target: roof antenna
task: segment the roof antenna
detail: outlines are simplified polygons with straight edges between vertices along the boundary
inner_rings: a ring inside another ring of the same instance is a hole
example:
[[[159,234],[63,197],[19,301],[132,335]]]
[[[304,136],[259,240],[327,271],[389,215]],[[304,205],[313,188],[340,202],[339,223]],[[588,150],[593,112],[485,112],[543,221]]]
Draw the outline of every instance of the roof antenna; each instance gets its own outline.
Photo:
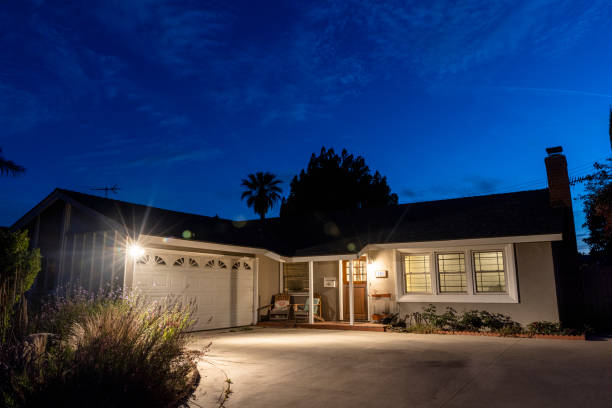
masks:
[[[105,198],[108,198],[108,193],[111,192],[115,194],[117,194],[118,190],[120,190],[120,189],[115,183],[112,187],[108,187],[108,186],[101,188],[92,188],[89,190],[98,191],[104,191],[105,193]]]

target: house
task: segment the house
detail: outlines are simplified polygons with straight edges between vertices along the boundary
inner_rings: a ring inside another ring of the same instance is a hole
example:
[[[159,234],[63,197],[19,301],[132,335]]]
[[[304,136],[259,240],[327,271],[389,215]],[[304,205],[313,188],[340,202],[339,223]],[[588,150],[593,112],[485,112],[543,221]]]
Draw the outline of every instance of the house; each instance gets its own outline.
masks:
[[[247,221],[236,221],[160,209],[61,189],[57,189],[13,225],[13,229],[28,228],[34,246],[40,247],[44,257],[43,268],[32,289],[32,295],[48,293],[59,285],[77,283],[93,292],[109,285],[137,289],[154,299],[173,293],[197,300],[197,330],[248,325],[258,321],[257,308],[269,303],[274,294],[285,291],[312,303],[312,293],[321,294],[323,301],[323,316],[326,320],[369,321],[374,313],[391,312],[410,313],[432,303],[440,308],[477,309],[503,313],[524,324],[537,320],[560,321],[573,325],[580,317],[580,291],[575,268],[576,243],[566,159],[561,148],[551,148],[545,161],[549,185],[547,189],[405,204],[385,208],[353,210],[305,216]]]

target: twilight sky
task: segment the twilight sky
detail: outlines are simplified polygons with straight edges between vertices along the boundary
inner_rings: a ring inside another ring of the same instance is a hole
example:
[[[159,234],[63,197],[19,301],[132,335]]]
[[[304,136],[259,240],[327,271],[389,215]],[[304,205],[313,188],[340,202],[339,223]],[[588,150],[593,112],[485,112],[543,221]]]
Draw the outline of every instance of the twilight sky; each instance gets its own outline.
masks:
[[[323,145],[365,156],[370,167],[384,174],[402,203],[546,187],[545,147],[563,145],[572,177],[587,174],[593,161],[609,157],[608,108],[612,101],[612,4],[609,0],[575,1],[412,1],[235,2],[94,0],[70,1],[5,1],[0,8],[0,143],[4,156],[27,167],[25,176],[0,178],[0,225],[10,225],[58,186],[92,194],[91,188],[118,184],[121,190],[114,198],[183,211],[232,218],[254,218],[253,212],[240,200],[240,180],[252,171],[272,171],[287,183]],[[583,223],[581,203],[575,202],[577,226]]]

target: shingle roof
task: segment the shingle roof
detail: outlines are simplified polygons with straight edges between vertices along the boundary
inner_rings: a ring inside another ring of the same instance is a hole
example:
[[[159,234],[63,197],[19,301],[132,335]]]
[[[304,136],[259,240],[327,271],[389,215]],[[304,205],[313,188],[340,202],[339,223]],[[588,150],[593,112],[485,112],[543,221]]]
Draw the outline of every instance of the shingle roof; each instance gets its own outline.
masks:
[[[172,211],[65,190],[58,191],[134,231],[152,235],[181,238],[184,231],[189,230],[197,241],[202,241],[262,248],[287,256],[333,255],[357,252],[367,244],[413,242],[562,233],[563,229],[564,210],[550,208],[548,189],[415,203],[372,209],[358,209],[329,213],[317,213],[305,216],[276,218],[239,222],[218,218]]]

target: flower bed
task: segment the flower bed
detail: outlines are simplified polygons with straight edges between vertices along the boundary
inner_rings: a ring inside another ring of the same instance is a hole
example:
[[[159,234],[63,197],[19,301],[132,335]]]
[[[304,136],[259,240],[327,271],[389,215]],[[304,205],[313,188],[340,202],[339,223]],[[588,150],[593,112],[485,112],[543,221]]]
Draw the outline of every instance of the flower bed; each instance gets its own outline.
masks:
[[[576,335],[550,334],[549,335],[541,334],[519,333],[511,335],[504,335],[500,333],[490,332],[481,332],[459,331],[448,331],[440,330],[436,332],[436,334],[453,335],[485,336],[498,337],[512,337],[525,338],[548,339],[571,340],[586,340],[585,334]]]
[[[458,312],[449,306],[444,313],[438,314],[434,305],[430,304],[421,311],[408,314],[401,320],[397,314],[386,321],[390,331],[429,334],[448,334],[505,337],[538,338],[573,340],[586,340],[585,331],[563,327],[557,322],[540,321],[531,323],[525,328],[506,315],[484,311],[473,310]]]

